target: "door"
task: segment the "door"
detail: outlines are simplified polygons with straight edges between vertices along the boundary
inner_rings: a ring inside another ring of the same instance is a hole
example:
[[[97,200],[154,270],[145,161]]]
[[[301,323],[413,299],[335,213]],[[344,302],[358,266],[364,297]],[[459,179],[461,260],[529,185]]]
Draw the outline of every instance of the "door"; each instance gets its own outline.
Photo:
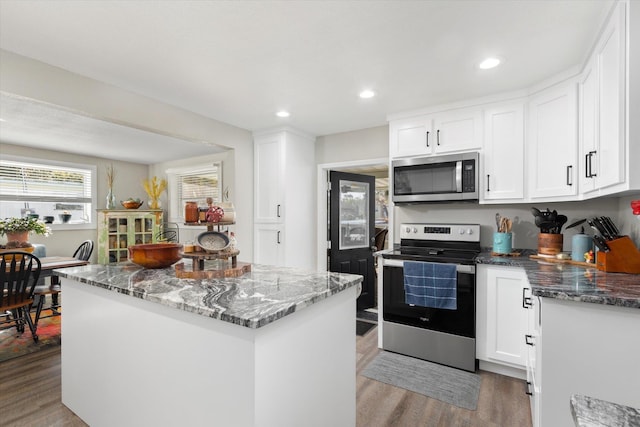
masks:
[[[330,236],[329,263],[329,271],[336,272],[363,275],[362,292],[357,301],[358,310],[375,307],[375,274],[373,254],[375,239],[375,210],[374,206],[375,178],[370,176],[330,171],[330,194],[329,198],[330,214],[329,232]]]

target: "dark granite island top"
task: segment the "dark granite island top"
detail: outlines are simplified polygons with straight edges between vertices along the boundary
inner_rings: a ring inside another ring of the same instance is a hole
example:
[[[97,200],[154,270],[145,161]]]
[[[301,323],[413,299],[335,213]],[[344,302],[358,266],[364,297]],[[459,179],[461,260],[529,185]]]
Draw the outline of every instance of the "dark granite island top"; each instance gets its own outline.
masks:
[[[251,328],[258,328],[268,324],[354,286],[360,286],[363,276],[325,272],[313,272],[290,268],[261,265],[252,265],[252,271],[237,278],[205,279],[185,279],[177,278],[173,267],[162,269],[146,269],[131,263],[128,262],[110,265],[93,265],[55,270],[59,276],[104,289],[235,324]]]
[[[520,267],[525,270],[533,295],[557,299],[634,308],[640,308],[640,275],[632,274],[603,272],[593,268],[540,261],[529,257],[534,251],[525,250],[520,257],[491,256],[491,252],[483,252],[476,259],[477,264]]]
[[[621,427],[629,427],[640,426],[640,409],[630,407],[586,396],[578,395],[571,396],[571,411],[577,427],[608,427],[612,426]]]

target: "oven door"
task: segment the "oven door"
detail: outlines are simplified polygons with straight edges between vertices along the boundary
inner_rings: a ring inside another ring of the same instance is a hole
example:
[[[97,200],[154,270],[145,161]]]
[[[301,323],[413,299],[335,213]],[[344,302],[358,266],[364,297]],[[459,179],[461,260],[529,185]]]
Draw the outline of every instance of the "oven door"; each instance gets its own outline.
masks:
[[[403,269],[403,261],[395,259],[384,259],[383,264],[383,319],[388,322],[397,323],[471,338],[475,338],[475,265],[457,265],[457,310],[440,309],[409,305],[405,301]]]

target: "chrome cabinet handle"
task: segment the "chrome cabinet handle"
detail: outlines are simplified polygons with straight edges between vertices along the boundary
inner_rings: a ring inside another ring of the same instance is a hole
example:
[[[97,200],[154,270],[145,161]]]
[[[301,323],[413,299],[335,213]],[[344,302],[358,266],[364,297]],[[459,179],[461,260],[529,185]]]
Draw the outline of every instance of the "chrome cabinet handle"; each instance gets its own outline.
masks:
[[[571,171],[573,167],[572,165],[568,165],[566,168],[567,173],[566,178],[566,183],[568,186],[572,186],[573,184],[571,181]]]

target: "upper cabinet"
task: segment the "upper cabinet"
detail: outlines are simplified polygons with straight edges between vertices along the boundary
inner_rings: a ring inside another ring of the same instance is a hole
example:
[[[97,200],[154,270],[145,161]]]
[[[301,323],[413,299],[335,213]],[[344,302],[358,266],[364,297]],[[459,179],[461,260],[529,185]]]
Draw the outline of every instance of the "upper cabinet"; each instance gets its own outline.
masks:
[[[581,192],[587,195],[609,194],[614,186],[624,183],[626,175],[625,134],[625,107],[626,97],[625,72],[626,68],[625,53],[625,3],[618,3],[579,82],[580,108],[579,133],[580,140]]]
[[[529,128],[527,141],[528,185],[530,200],[542,199],[571,200],[565,196],[576,196],[578,188],[577,179],[577,104],[576,87],[574,83],[565,83],[539,93],[529,101]]]
[[[485,109],[484,116],[484,146],[481,164],[483,172],[481,178],[483,191],[481,193],[481,200],[488,201],[516,200],[524,198],[524,101],[497,105]]]
[[[482,147],[482,120],[481,109],[457,109],[439,113],[397,120],[390,122],[390,154],[391,158],[413,155],[427,155],[479,149]]]

